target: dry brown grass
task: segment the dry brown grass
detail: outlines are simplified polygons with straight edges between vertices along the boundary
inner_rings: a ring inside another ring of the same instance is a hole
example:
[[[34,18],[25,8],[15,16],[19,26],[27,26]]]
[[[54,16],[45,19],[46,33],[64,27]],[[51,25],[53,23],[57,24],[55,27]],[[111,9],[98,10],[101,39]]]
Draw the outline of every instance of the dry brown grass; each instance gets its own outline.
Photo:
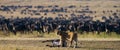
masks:
[[[92,17],[96,16],[98,17],[94,18],[94,20],[98,20],[96,19],[101,20],[101,16],[110,16],[113,14],[109,13],[103,14],[102,11],[105,10],[112,10],[114,13],[116,10],[120,10],[119,8],[115,8],[112,6],[118,5],[116,6],[120,6],[120,1],[118,0],[117,1],[103,0],[97,1],[99,0],[86,1],[82,1],[68,0],[70,1],[64,0],[65,1],[61,0],[53,0],[55,1],[51,0],[35,0],[37,1],[31,0],[29,1],[27,0],[23,2],[23,0],[18,2],[9,1],[5,2],[6,1],[0,1],[1,3],[1,5],[24,5],[22,6],[26,5],[30,5],[34,6],[38,5],[42,5],[46,6],[51,5],[60,5],[58,6],[63,7],[71,5],[74,5],[78,8],[70,9],[67,10],[81,10],[81,7],[79,6],[90,6],[90,10],[98,12],[94,14],[85,14],[87,15],[94,16]],[[32,15],[34,16],[28,15],[22,15],[18,12],[20,11],[18,10],[12,14],[6,14],[6,12],[4,12],[0,11],[1,15],[8,17],[15,16],[13,17],[18,17],[16,16],[21,17],[26,17],[31,16],[32,17],[36,17],[45,16],[43,14],[45,13],[41,13],[41,15]],[[58,13],[55,13],[57,14],[47,13],[49,14],[45,17],[56,17]],[[60,14],[68,15],[68,16],[72,13],[74,13],[72,12],[70,13],[59,13]],[[33,7],[32,9],[34,9]]]
[[[41,33],[41,34],[35,31],[32,33],[19,33],[18,31],[17,35],[15,35],[12,33],[8,33],[6,34],[2,32],[0,32],[0,37],[9,38],[59,38],[59,37],[55,32],[51,32],[50,34],[45,33]],[[116,32],[112,32],[109,34],[104,33],[106,32],[102,32],[98,35],[97,33],[88,32],[90,33],[84,33],[82,34],[78,33],[78,37],[81,38],[118,38],[119,40],[120,36],[120,35],[115,33]]]
[[[51,5],[59,5],[61,7],[69,6],[70,5],[74,5],[78,7],[74,9],[67,9],[70,10],[81,10],[80,4],[82,6],[88,6],[86,5],[90,6],[90,9],[97,12],[96,14],[85,14],[87,15],[94,16],[92,17],[97,16],[97,17],[93,19],[96,20],[98,19],[101,20],[101,16],[109,16],[113,15],[111,13],[103,14],[102,11],[105,10],[112,10],[114,13],[116,10],[120,10],[120,8],[113,8],[114,5],[120,6],[120,2],[119,0],[115,1],[105,0],[101,0],[97,1],[99,0],[85,1],[80,1],[68,0],[70,1],[66,0],[53,0],[55,1],[51,0],[24,0],[24,3],[23,0],[17,0],[19,1],[11,0],[0,0],[0,5],[20,5],[24,6],[25,5],[33,5],[31,6],[42,5],[46,6]],[[17,40],[19,41],[14,40],[16,41],[10,41],[0,40],[0,50],[120,50],[120,42],[118,41],[112,41],[114,42],[109,41],[105,42],[106,41],[80,41],[79,43],[79,47],[81,48],[75,48],[77,49],[71,48],[56,48],[58,47],[54,48],[53,46],[53,48],[47,47],[42,47],[40,46],[44,46],[48,43],[44,44],[43,44],[38,40],[34,41],[36,40],[31,41],[27,40],[29,41],[25,40],[21,41]],[[5,38],[35,38],[37,37],[42,38],[40,37],[47,38],[58,38],[58,36],[57,35],[53,33],[48,35],[49,34],[43,34],[45,35],[41,34],[34,33],[32,34],[17,34],[16,36],[11,33],[9,34],[11,35],[5,35],[1,33],[0,32],[0,37]],[[107,35],[103,33],[99,35],[90,33],[91,34],[85,34],[87,33],[80,35],[79,33],[79,38],[118,38],[119,40],[120,36],[120,35],[119,35],[112,33],[112,35]],[[18,12],[20,12],[19,8],[17,11],[12,14],[7,14],[6,12],[0,11],[0,15],[2,15],[6,17],[12,17],[10,16],[18,17],[16,16],[20,17],[24,17],[28,16],[35,17],[39,17],[39,15],[33,15],[35,16],[27,15],[22,15]],[[54,14],[50,13],[48,13],[48,16],[52,17],[56,17],[58,13]],[[61,14],[65,14],[69,16],[69,14],[73,13],[72,12],[70,13],[59,13]],[[43,14],[45,13],[41,13],[41,16],[45,16]],[[48,44],[50,44],[49,42]]]
[[[49,34],[43,34],[45,35],[38,34],[35,32],[32,34],[19,34],[19,32],[16,36],[12,34],[11,34],[8,36],[4,36],[0,35],[2,36],[0,39],[0,50],[107,50],[105,49],[112,50],[119,50],[120,48],[119,44],[120,46],[119,38],[120,36],[115,34],[115,33],[110,34],[112,35],[107,35],[103,33],[99,35],[90,33],[91,34],[85,34],[87,33],[81,34],[79,34],[79,37],[78,48],[65,48],[67,47],[63,48],[53,47],[52,48],[48,47],[45,46],[48,44],[52,45],[51,44],[51,42],[42,43],[42,41],[46,40],[50,40],[52,38],[59,38],[59,36],[58,36],[54,33],[52,33],[48,35]]]
[[[23,47],[19,47],[15,46],[17,47],[6,46],[2,46],[1,48],[0,46],[0,50],[88,50],[90,49],[80,48],[82,49],[78,48],[80,49],[67,48],[55,48],[43,47],[25,47],[21,46]]]
[[[0,50],[119,50],[120,48],[119,44],[120,45],[119,41],[106,41],[108,40],[103,41],[95,40],[97,41],[92,40],[88,41],[90,40],[80,40],[78,43],[78,48],[74,48],[60,47],[48,47],[45,45],[50,44],[52,43],[50,42],[42,43],[42,41],[40,40],[30,40],[26,39],[28,40],[0,40]]]

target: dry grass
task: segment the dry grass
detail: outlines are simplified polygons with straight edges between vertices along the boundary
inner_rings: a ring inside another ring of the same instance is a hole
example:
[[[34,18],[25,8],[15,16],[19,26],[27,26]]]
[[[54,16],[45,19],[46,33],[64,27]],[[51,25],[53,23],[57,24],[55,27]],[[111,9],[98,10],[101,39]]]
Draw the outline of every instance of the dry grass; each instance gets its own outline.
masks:
[[[5,36],[6,35],[1,35],[3,39],[3,37],[6,38],[10,38],[12,39],[13,37],[13,40],[8,39],[10,40],[5,39],[7,40],[4,39],[0,40],[0,50],[118,50],[120,49],[119,44],[120,46],[119,40],[115,41],[112,39],[119,39],[120,37],[120,35],[114,34],[116,33],[111,33],[111,35],[109,35],[102,33],[99,35],[90,33],[88,34],[86,33],[82,34],[78,34],[79,36],[79,38],[84,38],[79,40],[81,41],[78,42],[78,46],[80,47],[76,48],[65,48],[67,47],[63,48],[59,48],[55,47],[49,48],[51,47],[46,47],[47,44],[51,44],[51,42],[42,43],[42,41],[37,38],[56,38],[60,37],[58,36],[54,33],[46,34],[48,33],[43,34],[39,34],[36,32],[32,33],[34,34],[19,34],[19,32],[16,36],[11,33],[9,34],[11,35]],[[24,40],[20,40],[20,39],[19,40],[15,40],[14,38],[18,39],[16,38],[22,38],[22,39],[27,38],[35,38],[37,39],[33,39],[29,40],[31,39],[27,40],[29,39]],[[104,39],[105,38],[106,40],[100,40],[99,42],[99,39]],[[107,40],[109,39],[110,39],[112,40]],[[89,40],[92,39],[94,40]],[[1,32],[0,34],[2,34]],[[87,38],[89,39],[86,39]]]
[[[96,48],[55,48],[43,47],[22,47],[24,46],[20,47],[16,46],[17,47],[7,46],[0,46],[0,50],[120,50],[118,49],[114,49],[104,48],[100,49]]]
[[[2,32],[0,32],[0,37],[1,37],[8,38],[6,37],[11,38],[36,38],[40,37],[41,38],[59,38],[59,37],[55,32],[51,32],[50,34],[45,33],[41,33],[41,34],[35,31],[32,33],[25,33],[23,34],[22,32],[22,34],[18,32],[17,35],[15,35],[12,33],[8,33],[6,34]],[[91,33],[93,32],[85,33],[85,32],[82,34],[78,33],[78,37],[81,38],[120,38],[120,34],[116,34],[115,32],[111,32],[110,34],[106,34],[105,32],[101,32],[99,35],[96,33]]]
[[[97,17],[93,19],[95,20],[101,20],[101,16],[110,16],[113,14],[109,13],[103,14],[102,11],[105,10],[105,11],[108,10],[112,10],[114,13],[116,10],[120,10],[119,8],[115,8],[112,6],[118,5],[116,6],[120,6],[120,1],[116,0],[118,1],[114,1],[106,0],[105,1],[103,0],[97,1],[99,0],[86,1],[82,1],[68,0],[70,1],[64,0],[65,1],[61,0],[53,0],[55,1],[51,0],[36,0],[38,1],[31,0],[27,1],[29,0],[23,1],[24,0],[17,2],[10,1],[4,2],[6,1],[0,1],[1,3],[1,5],[24,5],[22,6],[27,5],[33,5],[31,6],[42,5],[46,6],[51,5],[60,5],[58,6],[63,7],[71,5],[75,5],[77,7],[73,9],[67,9],[70,10],[80,10],[83,8],[79,6],[90,6],[90,10],[98,12],[94,14],[85,14],[87,15],[94,16],[92,17],[97,16]],[[28,14],[29,15],[23,15],[18,12],[21,10],[18,9],[17,11],[12,14],[6,14],[6,12],[4,12],[0,11],[1,15],[8,17],[12,17],[11,16],[15,17],[19,16],[17,17],[29,17],[27,16],[36,17],[45,16],[45,15],[44,16],[42,12],[41,15],[34,15],[32,16]],[[55,13],[57,14],[48,13],[48,15],[46,15],[46,17],[56,17],[58,13]],[[72,13],[74,13],[72,12],[70,13],[59,13],[60,14],[68,15],[68,16]],[[33,7],[32,9],[34,9]],[[47,9],[49,9],[48,7]],[[80,14],[79,12],[78,14]],[[77,13],[76,14],[77,16]]]
[[[24,46],[26,47],[20,46],[22,47],[15,46],[17,47],[7,46],[0,46],[0,50],[88,50],[90,49],[80,48],[82,49],[78,48],[80,49],[68,48],[55,48],[43,47],[28,47]]]
[[[86,41],[88,40],[84,41],[84,40],[78,42],[78,48],[71,48],[63,47],[65,48],[61,47],[63,48],[59,47],[61,48],[55,47],[47,47],[44,45],[51,44],[50,42],[43,43],[42,44],[40,40],[0,40],[0,50],[119,50],[120,48],[119,44],[120,45],[119,41]]]
[[[97,16],[97,17],[93,19],[96,20],[98,19],[101,20],[101,16],[109,16],[113,15],[111,13],[103,14],[102,11],[105,10],[112,10],[114,13],[116,10],[120,10],[120,8],[113,8],[114,5],[120,6],[120,2],[119,0],[115,1],[115,0],[114,1],[106,0],[98,0],[86,1],[82,1],[68,0],[70,1],[66,0],[53,0],[55,1],[51,0],[15,0],[17,1],[13,0],[0,0],[0,5],[22,5],[22,6],[26,5],[30,5],[34,6],[38,5],[42,5],[46,6],[51,5],[59,5],[61,7],[69,6],[70,5],[74,5],[78,7],[74,9],[67,9],[70,10],[81,10],[81,7],[79,6],[90,6],[90,10],[98,12],[95,14],[85,14],[87,15],[94,16],[92,17]],[[13,41],[15,40],[11,41],[8,41],[0,40],[0,50],[120,50],[120,42],[118,41],[112,41],[114,42],[109,41],[105,42],[106,41],[80,41],[79,44],[80,48],[58,48],[42,47],[40,47],[45,45],[46,44],[42,44],[39,40],[34,41],[36,40],[31,41],[27,40],[29,41],[25,40],[27,41],[18,41],[20,40],[16,41],[17,40]],[[29,34],[24,34],[18,33],[16,36],[11,33],[7,34],[5,34],[1,32],[0,33],[0,37],[5,38],[58,38],[58,37],[55,33],[51,33],[48,35],[47,33],[43,34],[39,34],[36,32],[35,31],[32,35],[31,33]],[[91,33],[87,34],[88,33],[80,34],[79,33],[79,38],[115,38],[119,39],[120,37],[120,35],[113,33],[111,33],[111,35],[106,34],[103,32],[99,35]],[[5,12],[0,11],[0,15],[2,15],[6,17],[12,17],[10,16],[18,17],[16,16],[20,17],[24,17],[28,16],[35,17],[40,17],[37,15],[32,16],[30,15],[22,15],[18,12],[20,12],[20,9],[17,10],[17,11],[12,14],[8,14]],[[56,17],[58,13],[54,14],[50,13],[48,13],[48,16],[51,17]],[[72,13],[59,13],[61,14],[68,15],[68,16]],[[42,17],[44,13],[41,13],[41,15]]]

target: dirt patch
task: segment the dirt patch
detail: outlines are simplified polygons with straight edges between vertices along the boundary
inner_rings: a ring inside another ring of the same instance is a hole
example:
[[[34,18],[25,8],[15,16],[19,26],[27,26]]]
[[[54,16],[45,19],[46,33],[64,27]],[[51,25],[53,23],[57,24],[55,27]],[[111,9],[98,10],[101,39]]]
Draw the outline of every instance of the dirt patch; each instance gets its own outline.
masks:
[[[103,50],[117,50],[117,49],[120,49],[120,41],[118,40],[117,41],[108,41],[107,40],[105,41],[105,40],[102,41],[101,40],[99,41],[99,40],[93,40],[93,41],[92,40],[79,40],[79,42],[78,42],[78,47],[79,49],[94,49],[95,50],[95,49],[103,49]],[[47,47],[46,45],[50,44],[49,45],[52,45],[52,42],[45,42],[45,43],[43,43],[44,40],[37,40],[37,39],[36,40],[0,40],[0,46],[12,46],[12,47],[16,47],[17,46],[18,47],[22,46],[22,47]],[[52,48],[57,48],[57,47],[52,47]],[[48,47],[49,48],[49,47]]]

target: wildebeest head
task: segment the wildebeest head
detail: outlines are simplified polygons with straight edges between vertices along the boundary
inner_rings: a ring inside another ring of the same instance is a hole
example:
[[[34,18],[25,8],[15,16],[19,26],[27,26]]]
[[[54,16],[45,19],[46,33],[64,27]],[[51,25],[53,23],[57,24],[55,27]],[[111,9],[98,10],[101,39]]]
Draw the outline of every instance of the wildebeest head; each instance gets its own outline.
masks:
[[[57,33],[57,35],[63,36],[63,35],[67,34],[67,32],[58,30]]]
[[[66,39],[67,38],[69,37],[68,33],[64,31],[57,31],[57,35],[58,35]]]
[[[61,31],[57,31],[57,35],[61,35],[62,32]]]

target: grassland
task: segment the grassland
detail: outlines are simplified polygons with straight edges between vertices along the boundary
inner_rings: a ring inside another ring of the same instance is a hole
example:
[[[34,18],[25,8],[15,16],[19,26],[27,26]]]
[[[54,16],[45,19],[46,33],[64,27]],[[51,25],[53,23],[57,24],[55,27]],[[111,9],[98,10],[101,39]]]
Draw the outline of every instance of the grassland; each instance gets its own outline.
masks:
[[[116,34],[113,32],[112,31],[111,35],[109,35],[103,32],[99,35],[95,33],[96,34],[94,34],[90,32],[91,33],[86,33],[82,34],[78,33],[79,39],[78,37],[79,41],[78,44],[78,48],[65,48],[61,47],[63,48],[59,47],[61,48],[55,47],[46,47],[47,44],[51,44],[49,45],[53,44],[50,42],[42,43],[42,41],[47,40],[53,38],[59,38],[59,36],[54,33],[53,32],[49,34],[46,33],[42,34],[38,34],[35,30],[34,33],[24,34],[17,33],[17,35],[12,35],[14,34],[10,33],[7,35],[5,35],[5,34],[1,32],[0,35],[0,50],[118,50],[120,49],[119,44],[120,46],[120,40],[119,42],[120,35]],[[118,40],[115,40],[116,39]]]
[[[52,48],[44,46],[47,44],[51,44],[51,42],[43,43],[42,44],[41,40],[36,40],[39,38],[58,38],[60,37],[53,32],[49,34],[45,33],[44,34],[40,34],[35,31],[32,33],[28,33],[30,34],[26,33],[27,34],[20,33],[18,31],[17,35],[13,35],[13,33],[8,33],[6,34],[2,32],[0,32],[0,39],[3,39],[1,40],[0,41],[0,50],[120,50],[120,41],[118,40],[119,41],[114,41],[114,39],[120,39],[120,35],[113,32],[111,34],[107,34],[103,32],[98,35],[99,34],[94,33],[94,34],[91,32],[87,34],[88,33],[84,33],[82,34],[78,33],[78,34],[80,41],[79,40],[78,45],[80,47],[76,48],[64,48],[52,47]],[[118,0],[93,0],[89,1],[81,0],[83,1],[79,0],[81,1],[69,0],[70,1],[66,0],[0,0],[0,5],[22,5],[20,6],[29,5],[35,6],[38,5],[42,5],[46,6],[51,5],[60,5],[58,6],[63,7],[71,5],[74,5],[78,8],[72,9],[67,9],[70,10],[76,10],[83,9],[79,6],[90,6],[90,10],[98,12],[94,14],[85,14],[87,15],[94,16],[92,17],[97,16],[94,20],[101,19],[101,16],[109,16],[113,15],[111,13],[103,14],[102,11],[104,10],[108,11],[106,10],[112,10],[114,13],[116,10],[120,10],[120,8],[115,8],[112,6],[120,6],[120,1]],[[12,14],[8,14],[5,12],[0,11],[0,15],[2,15],[6,17],[6,18],[9,17],[13,16],[14,17],[22,17],[31,16],[29,15],[22,15],[18,12],[20,12],[20,9],[19,9]],[[36,38],[32,40],[27,39],[25,40],[15,40],[18,38],[22,39],[27,38]],[[57,16],[55,15],[59,13],[54,14],[50,13],[48,13],[48,16],[55,17]],[[62,14],[70,16],[68,15],[72,13],[70,13],[60,13],[58,14]],[[30,17],[40,17],[36,15],[32,16]],[[41,13],[41,15],[42,17],[44,13]],[[6,38],[11,38],[9,39],[5,40]],[[120,12],[119,15],[117,16],[120,16]],[[98,40],[103,39],[100,41]],[[92,39],[94,40],[89,40]],[[82,41],[81,39],[82,37]],[[13,40],[10,40],[11,39]],[[110,39],[112,40],[109,40]],[[110,41],[107,41],[108,40]]]
[[[108,41],[107,40],[109,39],[98,41],[100,40],[88,40],[90,39],[84,40],[85,39],[78,41],[78,47],[77,48],[73,48],[61,47],[60,48],[56,47],[47,47],[46,45],[50,44],[51,45],[52,45],[51,42],[42,43],[42,40],[28,39],[23,40],[25,38],[20,39],[22,40],[19,39],[20,40],[15,40],[12,39],[10,40],[11,39],[7,40],[3,39],[5,40],[0,40],[0,50],[119,50],[120,49],[120,45],[119,47],[120,43],[119,39],[117,42],[116,40],[110,41],[112,40]]]
[[[18,32],[17,35],[15,35],[12,33],[8,33],[6,34],[2,32],[0,33],[0,37],[4,37],[5,39],[5,37],[16,38],[35,38],[39,37],[44,38],[58,38],[59,36],[54,32],[49,33],[51,34],[43,33],[39,33],[35,31],[32,33],[22,33]],[[81,38],[120,38],[120,34],[116,34],[115,32],[111,32],[110,34],[106,34],[105,32],[101,32],[100,34],[90,32],[88,33],[84,33],[82,34],[78,33],[78,37]]]

